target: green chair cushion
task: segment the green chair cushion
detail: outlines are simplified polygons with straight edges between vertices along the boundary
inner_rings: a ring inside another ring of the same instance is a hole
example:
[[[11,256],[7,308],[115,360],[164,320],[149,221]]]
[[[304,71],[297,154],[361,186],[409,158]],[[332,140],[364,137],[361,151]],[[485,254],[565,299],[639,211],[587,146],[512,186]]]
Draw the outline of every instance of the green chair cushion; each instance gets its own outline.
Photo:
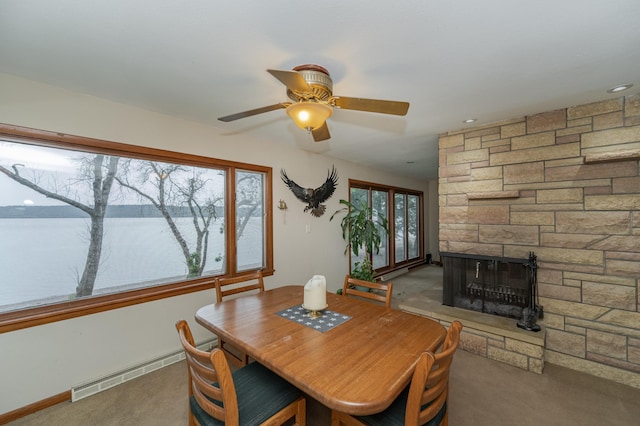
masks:
[[[259,425],[279,411],[295,401],[302,394],[299,390],[285,380],[257,362],[253,362],[232,373],[237,395],[239,414],[239,423],[243,426]],[[190,398],[190,407],[194,416],[202,426],[217,425],[225,424],[209,415],[197,404],[194,397]]]
[[[391,405],[384,411],[373,415],[356,417],[360,420],[371,426],[404,426],[405,422],[405,412],[409,390],[409,386],[407,386]],[[425,424],[427,426],[439,426],[447,410],[447,405],[446,402],[435,417]]]

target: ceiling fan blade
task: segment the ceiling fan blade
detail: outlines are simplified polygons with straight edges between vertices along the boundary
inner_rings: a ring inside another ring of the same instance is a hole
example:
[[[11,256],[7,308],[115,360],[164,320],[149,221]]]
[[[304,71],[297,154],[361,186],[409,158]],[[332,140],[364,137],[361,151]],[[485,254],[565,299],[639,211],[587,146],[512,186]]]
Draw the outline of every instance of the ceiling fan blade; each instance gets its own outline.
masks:
[[[267,71],[282,83],[290,90],[294,92],[305,93],[309,93],[313,91],[301,74],[296,71],[280,70],[267,69]]]
[[[233,114],[219,118],[217,119],[224,122],[228,122],[255,115],[279,109],[283,109],[288,107],[291,103],[280,103],[271,105],[255,109]]]
[[[358,98],[336,96],[332,98],[337,108],[387,114],[399,115],[403,116],[407,113],[409,106],[408,102],[382,100]]]
[[[316,129],[312,131],[312,135],[315,142],[318,142],[330,139],[330,135],[328,127],[326,121],[323,125]]]

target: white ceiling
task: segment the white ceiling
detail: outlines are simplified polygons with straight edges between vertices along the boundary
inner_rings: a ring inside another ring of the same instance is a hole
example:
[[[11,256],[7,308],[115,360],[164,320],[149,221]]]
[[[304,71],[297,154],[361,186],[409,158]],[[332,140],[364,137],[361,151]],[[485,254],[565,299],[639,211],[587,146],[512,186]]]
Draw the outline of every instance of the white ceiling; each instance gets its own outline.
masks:
[[[464,119],[477,118],[475,125],[621,96],[605,92],[614,85],[633,82],[632,94],[640,91],[640,0],[482,0],[396,0],[340,1],[275,0],[269,1],[161,0],[0,0],[0,72],[6,73],[209,124],[223,129],[226,134],[244,134],[422,179],[437,178],[437,134],[465,127]],[[218,117],[288,100],[284,86],[265,71],[269,68],[287,70],[304,63],[318,64],[330,70],[336,95],[405,101],[412,105],[405,117],[336,109],[328,123],[332,139],[316,144],[304,131],[297,128],[282,109],[228,123],[217,121]]]

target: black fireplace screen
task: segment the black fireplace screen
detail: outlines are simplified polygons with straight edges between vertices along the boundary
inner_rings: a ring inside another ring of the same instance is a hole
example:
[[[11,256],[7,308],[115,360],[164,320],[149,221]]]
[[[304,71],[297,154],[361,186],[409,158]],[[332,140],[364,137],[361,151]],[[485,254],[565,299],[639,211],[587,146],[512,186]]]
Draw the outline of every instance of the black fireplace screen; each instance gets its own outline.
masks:
[[[520,319],[523,315],[523,309],[533,305],[535,292],[535,274],[531,274],[531,268],[535,268],[535,261],[532,266],[530,259],[524,259],[450,253],[440,253],[443,260],[443,304],[505,317]]]

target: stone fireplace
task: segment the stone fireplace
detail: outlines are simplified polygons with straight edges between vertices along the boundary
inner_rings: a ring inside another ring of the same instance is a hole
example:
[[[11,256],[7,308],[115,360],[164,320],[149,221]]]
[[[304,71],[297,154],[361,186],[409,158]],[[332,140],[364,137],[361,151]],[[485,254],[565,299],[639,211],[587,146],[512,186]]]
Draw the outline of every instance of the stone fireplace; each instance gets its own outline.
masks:
[[[445,133],[439,137],[439,249],[441,253],[462,253],[476,256],[526,258],[528,252],[535,251],[538,260],[537,281],[540,304],[544,306],[544,361],[614,380],[631,386],[640,387],[640,206],[640,94],[588,103]],[[509,342],[500,343],[497,352],[494,340],[490,339],[475,352],[503,358]],[[466,278],[475,278],[476,266],[472,262]],[[485,333],[478,333],[472,337],[480,342]],[[484,267],[481,262],[478,272],[480,278]],[[538,336],[543,333],[525,333]]]

